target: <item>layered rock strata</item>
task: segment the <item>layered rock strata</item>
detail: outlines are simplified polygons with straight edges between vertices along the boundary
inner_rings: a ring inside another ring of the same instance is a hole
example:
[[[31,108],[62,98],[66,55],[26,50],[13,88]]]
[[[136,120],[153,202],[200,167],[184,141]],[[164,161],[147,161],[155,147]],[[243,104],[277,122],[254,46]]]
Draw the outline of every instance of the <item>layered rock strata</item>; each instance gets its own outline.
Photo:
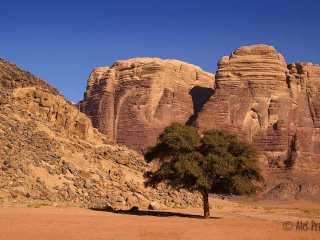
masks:
[[[95,69],[90,75],[84,99],[80,104],[80,109],[90,117],[94,126],[107,135],[110,141],[116,143],[124,144],[137,150],[142,150],[155,143],[158,134],[167,126],[173,122],[179,122],[183,123],[190,122],[194,119],[205,101],[212,95],[213,91],[214,76],[193,65],[175,60],[163,60],[156,58],[135,58],[127,60],[115,62],[111,67],[103,67]]]
[[[254,144],[260,153],[262,167],[266,174],[274,174],[281,171],[282,176],[303,176],[320,175],[320,130],[319,126],[320,106],[320,65],[305,63],[286,64],[284,57],[272,47],[267,45],[253,45],[239,48],[230,55],[222,58],[218,63],[215,85],[215,93],[205,104],[196,121],[196,125],[203,131],[212,128],[221,129],[238,134],[245,140]]]

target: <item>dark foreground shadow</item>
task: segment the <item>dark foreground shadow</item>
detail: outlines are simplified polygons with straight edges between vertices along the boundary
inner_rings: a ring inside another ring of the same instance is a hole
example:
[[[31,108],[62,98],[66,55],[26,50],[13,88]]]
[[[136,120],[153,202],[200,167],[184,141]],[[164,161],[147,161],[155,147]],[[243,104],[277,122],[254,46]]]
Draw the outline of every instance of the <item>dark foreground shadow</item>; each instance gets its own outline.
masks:
[[[174,212],[161,211],[149,210],[140,210],[134,207],[134,208],[127,210],[122,210],[114,209],[111,207],[106,207],[104,208],[89,208],[90,210],[97,211],[109,212],[117,214],[131,215],[140,216],[147,216],[166,217],[180,217],[189,218],[200,219],[204,219],[202,216],[198,215],[184,213]],[[210,219],[221,219],[218,217],[210,217]]]

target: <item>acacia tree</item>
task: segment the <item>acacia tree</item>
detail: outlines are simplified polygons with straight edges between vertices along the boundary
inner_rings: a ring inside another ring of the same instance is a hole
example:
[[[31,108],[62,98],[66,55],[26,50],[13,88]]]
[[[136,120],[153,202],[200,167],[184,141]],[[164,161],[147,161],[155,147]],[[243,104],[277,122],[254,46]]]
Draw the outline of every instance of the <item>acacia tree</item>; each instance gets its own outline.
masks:
[[[160,163],[159,167],[156,171],[147,173],[146,185],[154,187],[162,181],[177,189],[183,188],[192,191],[197,191],[201,193],[203,201],[204,218],[210,218],[209,201],[209,193],[230,194],[240,195],[254,193],[259,189],[258,183],[263,180],[256,159],[256,153],[250,145],[243,143],[234,135],[223,132],[224,131],[213,130],[205,132],[200,136],[195,128],[177,123],[173,123],[171,126],[167,127],[164,131],[158,138],[157,144],[149,149],[145,155],[145,159],[149,162],[153,160],[158,159]]]

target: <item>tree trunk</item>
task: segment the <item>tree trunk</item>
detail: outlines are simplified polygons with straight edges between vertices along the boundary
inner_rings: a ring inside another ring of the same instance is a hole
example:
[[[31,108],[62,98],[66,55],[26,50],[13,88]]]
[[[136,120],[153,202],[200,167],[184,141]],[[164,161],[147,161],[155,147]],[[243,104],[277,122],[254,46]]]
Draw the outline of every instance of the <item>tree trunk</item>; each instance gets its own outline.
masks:
[[[206,219],[210,218],[210,214],[209,201],[209,195],[207,190],[205,189],[200,193],[202,193],[203,203],[204,218]]]

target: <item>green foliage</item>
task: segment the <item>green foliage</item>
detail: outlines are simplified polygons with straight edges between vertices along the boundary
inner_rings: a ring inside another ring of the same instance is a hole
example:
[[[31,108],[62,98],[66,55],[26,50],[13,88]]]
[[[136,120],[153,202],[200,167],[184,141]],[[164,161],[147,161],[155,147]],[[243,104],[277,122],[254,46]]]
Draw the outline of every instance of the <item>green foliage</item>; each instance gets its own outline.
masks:
[[[259,170],[256,159],[256,152],[250,145],[243,143],[235,136],[221,131],[213,130],[206,132],[200,137],[195,128],[176,123],[169,127],[159,136],[157,144],[153,147],[149,149],[145,156],[148,161],[156,159],[160,159],[160,168],[154,172],[148,173],[147,185],[154,186],[161,182],[165,182],[176,188],[186,188],[191,190],[206,191],[217,193],[230,194],[247,194],[254,193],[257,189],[257,183],[263,179]]]
[[[197,132],[194,128],[182,125],[178,123],[174,123],[165,129],[163,133],[159,136],[157,145],[150,149],[145,156],[146,160],[150,161],[156,158],[162,158],[160,159],[170,158],[174,157],[174,156],[190,152],[195,152],[200,142],[200,137]]]

